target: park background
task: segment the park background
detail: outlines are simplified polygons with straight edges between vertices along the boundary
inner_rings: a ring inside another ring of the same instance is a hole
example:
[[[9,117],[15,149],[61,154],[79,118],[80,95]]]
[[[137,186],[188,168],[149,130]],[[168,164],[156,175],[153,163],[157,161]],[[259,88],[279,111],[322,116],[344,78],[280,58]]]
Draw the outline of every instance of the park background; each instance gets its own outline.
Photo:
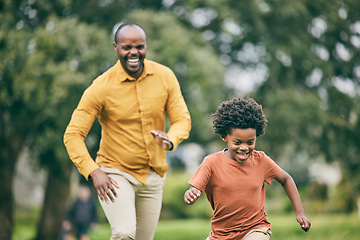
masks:
[[[313,228],[307,233],[303,233],[297,223],[289,201],[279,185],[275,183],[267,187],[266,209],[273,224],[273,239],[358,239],[360,232],[359,208],[360,202],[360,100],[360,0],[300,0],[296,1],[262,0],[241,1],[237,0],[151,0],[147,1],[131,0],[0,0],[0,164],[0,240],[20,239],[55,240],[69,204],[74,200],[79,184],[92,184],[79,175],[68,157],[62,142],[62,136],[82,93],[96,77],[114,64],[117,58],[112,46],[114,29],[122,22],[132,21],[141,25],[148,35],[147,58],[169,66],[178,78],[193,120],[190,138],[184,141],[175,152],[167,154],[170,167],[164,191],[163,209],[155,239],[205,239],[210,227],[211,209],[204,196],[194,206],[187,206],[183,201],[183,193],[188,187],[187,181],[206,154],[223,149],[224,145],[214,133],[211,124],[211,115],[222,101],[238,97],[253,97],[262,105],[269,122],[265,135],[257,140],[257,149],[262,150],[293,176],[299,189],[307,215],[313,223]],[[92,239],[108,239],[110,235],[109,227],[99,207],[100,225],[91,232]],[[86,140],[90,153],[95,157],[101,129],[97,121]]]

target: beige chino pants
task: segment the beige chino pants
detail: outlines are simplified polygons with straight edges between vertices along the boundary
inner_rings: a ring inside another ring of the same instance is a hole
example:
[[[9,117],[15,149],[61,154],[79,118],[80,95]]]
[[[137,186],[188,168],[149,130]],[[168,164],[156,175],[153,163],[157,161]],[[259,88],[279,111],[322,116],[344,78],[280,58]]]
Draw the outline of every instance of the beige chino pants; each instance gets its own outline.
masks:
[[[270,240],[272,235],[272,233],[270,229],[266,227],[261,227],[254,229],[248,232],[242,239],[243,240]],[[206,240],[210,240],[209,236]]]
[[[112,235],[110,240],[130,240],[134,239],[139,240],[152,240],[154,236],[157,224],[159,219],[162,201],[163,186],[166,177],[162,177],[155,172],[151,170],[148,177],[146,184],[143,184],[131,175],[116,169],[104,167],[100,169],[109,175],[108,176],[115,180],[119,186],[119,189],[115,188],[118,195],[114,203],[110,202],[108,203],[100,201],[102,207],[111,227]]]
[[[266,227],[261,227],[252,230],[248,233],[246,234],[242,240],[270,240],[272,235],[272,233],[270,229]]]

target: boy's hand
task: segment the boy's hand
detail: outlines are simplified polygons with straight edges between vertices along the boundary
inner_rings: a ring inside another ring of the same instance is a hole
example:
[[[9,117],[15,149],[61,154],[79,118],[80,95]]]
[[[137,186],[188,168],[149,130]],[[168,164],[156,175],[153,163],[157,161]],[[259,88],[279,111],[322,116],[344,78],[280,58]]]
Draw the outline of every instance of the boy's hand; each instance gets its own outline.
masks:
[[[190,189],[185,192],[184,197],[184,201],[189,205],[191,205],[195,203],[200,196],[201,195],[201,191],[192,186],[191,185]]]
[[[306,215],[299,215],[301,216],[297,216],[296,219],[300,224],[301,228],[306,232],[310,229],[311,225],[311,222],[304,216]]]

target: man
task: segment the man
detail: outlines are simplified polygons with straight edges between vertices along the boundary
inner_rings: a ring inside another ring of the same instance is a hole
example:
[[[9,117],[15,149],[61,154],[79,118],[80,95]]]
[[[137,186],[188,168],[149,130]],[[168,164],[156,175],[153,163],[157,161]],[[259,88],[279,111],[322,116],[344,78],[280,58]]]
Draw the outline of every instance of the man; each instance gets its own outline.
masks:
[[[179,84],[173,72],[168,68],[162,65],[146,59],[146,35],[144,31],[139,25],[132,23],[124,23],[116,31],[113,46],[119,58],[115,65],[98,77],[84,93],[73,115],[64,135],[64,142],[70,157],[82,175],[92,178],[102,206],[112,229],[112,239],[135,239],[144,240],[153,239],[161,208],[162,190],[168,165],[166,161],[165,150],[175,150],[182,140],[188,137],[191,126],[190,115],[182,95]],[[87,151],[84,140],[97,117],[102,127],[100,146],[95,163]],[[170,128],[165,134],[165,111],[170,121]]]

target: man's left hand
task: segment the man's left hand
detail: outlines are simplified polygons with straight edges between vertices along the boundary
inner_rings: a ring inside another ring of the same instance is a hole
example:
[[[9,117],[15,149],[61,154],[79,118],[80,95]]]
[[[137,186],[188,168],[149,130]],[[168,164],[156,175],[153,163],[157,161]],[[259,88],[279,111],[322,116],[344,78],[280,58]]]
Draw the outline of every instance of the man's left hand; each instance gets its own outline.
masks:
[[[173,145],[171,141],[169,139],[166,133],[158,130],[152,130],[151,133],[154,138],[155,142],[163,149],[165,150],[169,150],[169,151],[173,149]]]

